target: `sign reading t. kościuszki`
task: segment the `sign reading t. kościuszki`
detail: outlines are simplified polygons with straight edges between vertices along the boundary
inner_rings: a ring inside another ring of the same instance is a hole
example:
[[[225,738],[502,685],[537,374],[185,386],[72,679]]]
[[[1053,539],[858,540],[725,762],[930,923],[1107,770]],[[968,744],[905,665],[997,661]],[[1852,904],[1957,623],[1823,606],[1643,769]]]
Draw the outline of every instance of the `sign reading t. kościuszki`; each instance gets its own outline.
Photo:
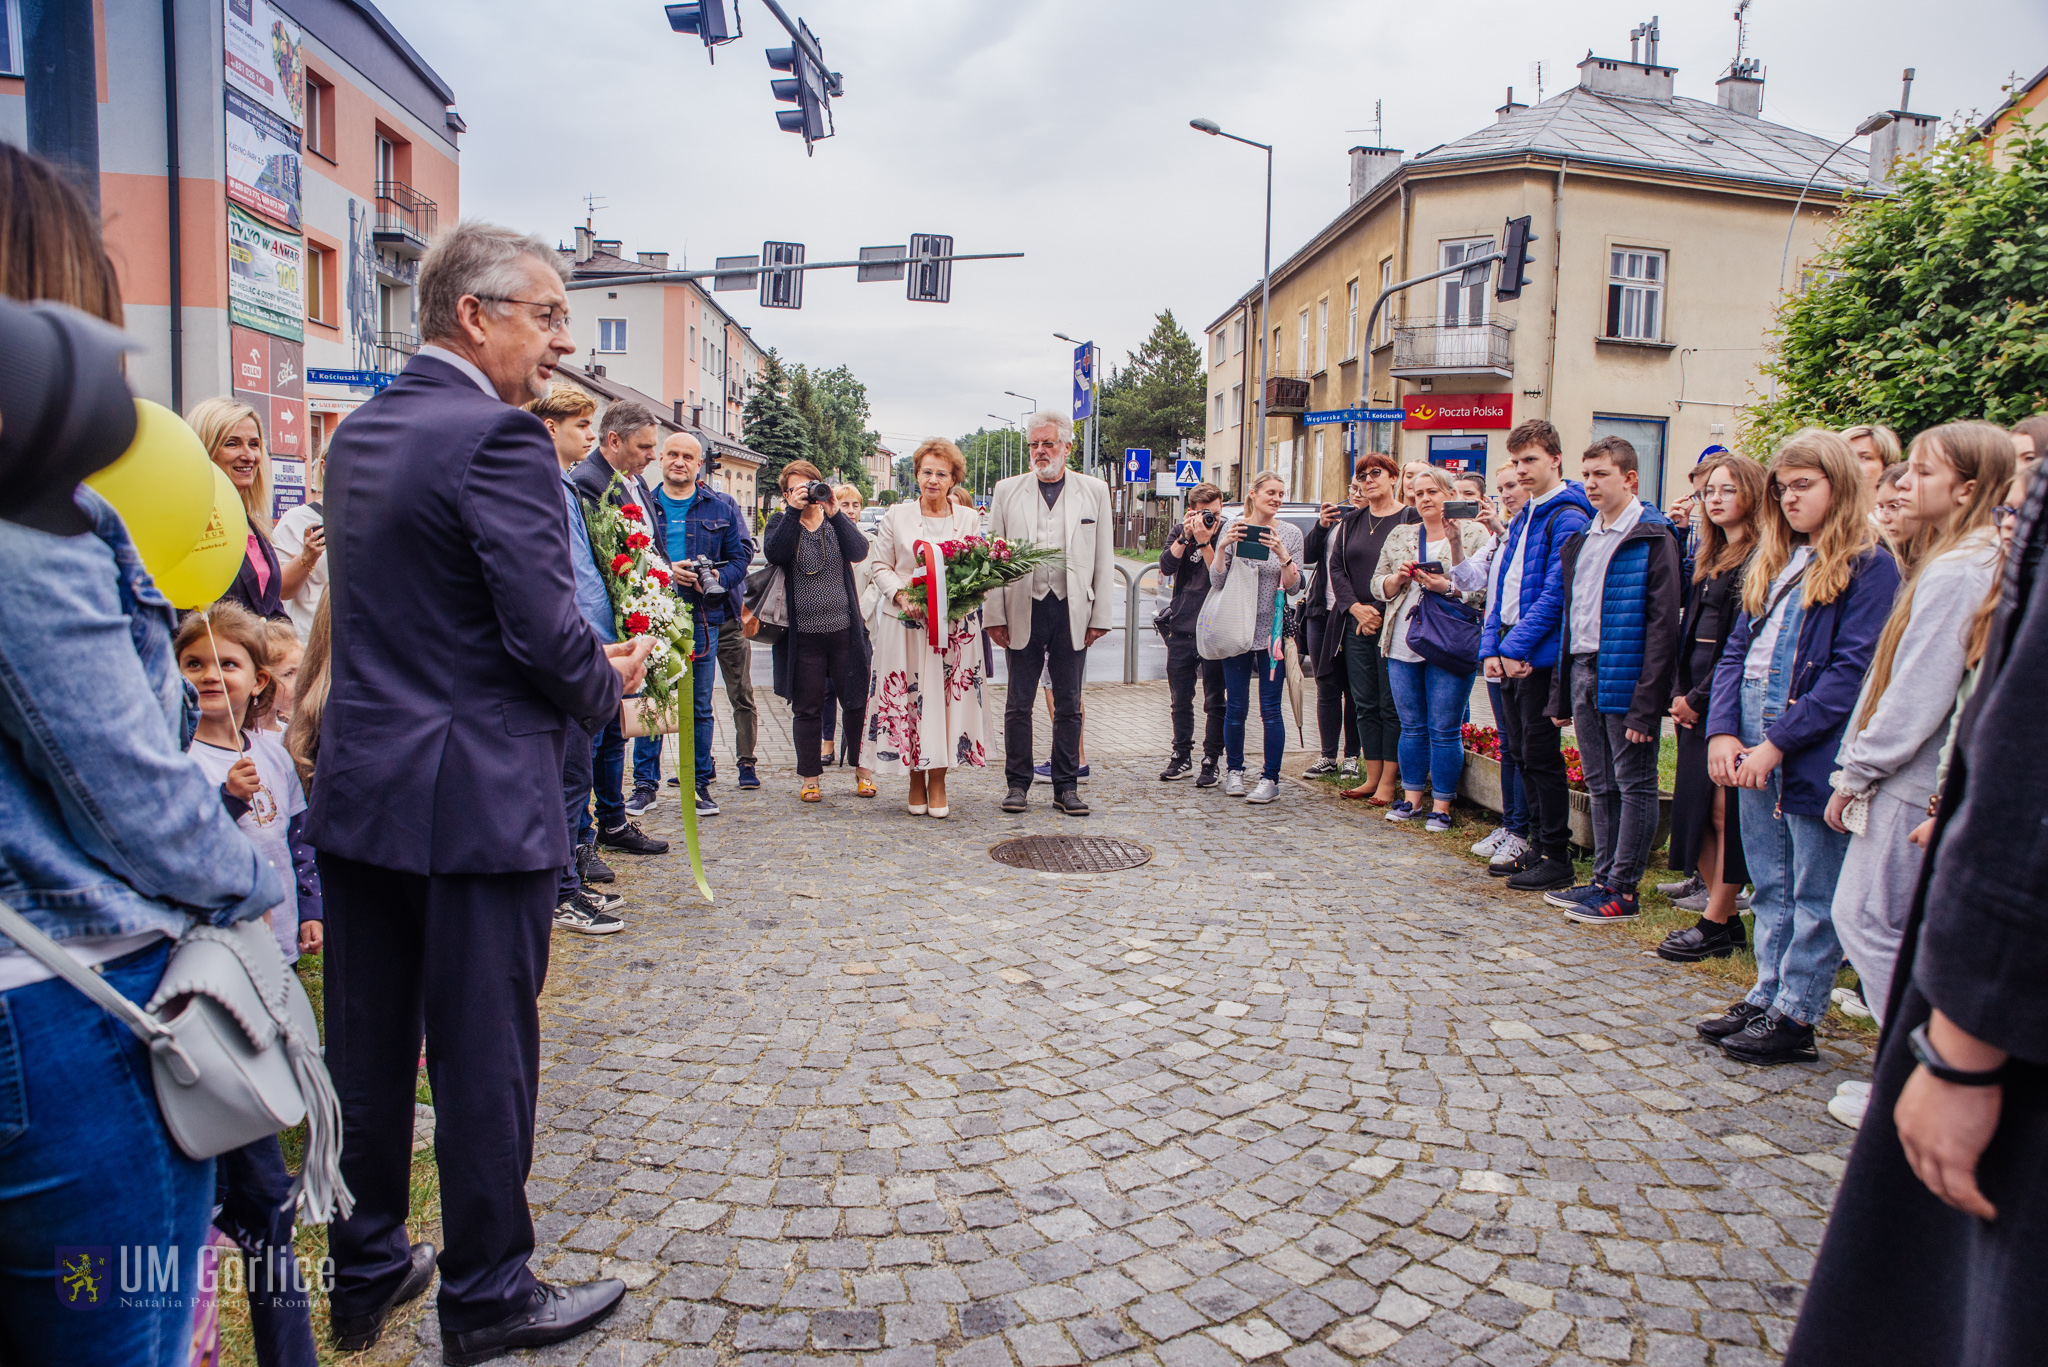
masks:
[[[1513,427],[1511,393],[1486,394],[1424,394],[1403,396],[1402,406],[1406,415],[1402,425],[1405,430],[1452,429],[1504,429]]]

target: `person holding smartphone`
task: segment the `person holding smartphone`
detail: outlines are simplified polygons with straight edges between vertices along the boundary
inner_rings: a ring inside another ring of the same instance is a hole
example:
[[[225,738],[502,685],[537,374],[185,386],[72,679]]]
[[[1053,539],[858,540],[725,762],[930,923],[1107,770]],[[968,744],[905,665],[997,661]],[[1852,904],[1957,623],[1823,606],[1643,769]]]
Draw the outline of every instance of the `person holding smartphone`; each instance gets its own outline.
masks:
[[[1224,737],[1227,769],[1225,792],[1259,805],[1275,801],[1286,738],[1281,702],[1285,674],[1280,633],[1282,596],[1299,585],[1303,533],[1276,517],[1285,496],[1285,477],[1270,469],[1253,477],[1244,515],[1228,524],[1219,541],[1201,552],[1210,565],[1213,594],[1234,575],[1256,575],[1259,607],[1251,650],[1223,660],[1226,700]],[[1264,762],[1261,778],[1248,792],[1245,786],[1244,741],[1249,708],[1249,685],[1255,673],[1259,682],[1259,701],[1264,737]]]

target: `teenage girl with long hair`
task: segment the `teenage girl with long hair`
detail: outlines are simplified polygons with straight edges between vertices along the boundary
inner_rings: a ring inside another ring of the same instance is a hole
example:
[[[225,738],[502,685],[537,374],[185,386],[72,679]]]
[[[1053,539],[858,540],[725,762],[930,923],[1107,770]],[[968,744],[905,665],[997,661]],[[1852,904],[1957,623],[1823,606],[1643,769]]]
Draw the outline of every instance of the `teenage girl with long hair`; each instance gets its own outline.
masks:
[[[1900,583],[1899,572],[1871,522],[1872,494],[1848,442],[1836,433],[1806,428],[1785,441],[1772,463],[1758,546],[1743,583],[1743,610],[1716,669],[1707,724],[1710,776],[1721,786],[1737,788],[1744,858],[1754,887],[1758,981],[1746,997],[1696,1029],[1739,1062],[1769,1064],[1816,1059],[1813,1028],[1825,1012],[1842,955],[1829,912],[1849,837],[1824,821],[1835,757]]]

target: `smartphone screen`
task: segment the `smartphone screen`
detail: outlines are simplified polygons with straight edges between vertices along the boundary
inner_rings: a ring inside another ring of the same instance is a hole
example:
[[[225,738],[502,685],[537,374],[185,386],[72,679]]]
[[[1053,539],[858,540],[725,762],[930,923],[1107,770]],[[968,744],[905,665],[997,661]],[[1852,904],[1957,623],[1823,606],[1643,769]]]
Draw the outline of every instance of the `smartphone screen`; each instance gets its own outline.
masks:
[[[1246,523],[1244,538],[1237,545],[1237,553],[1247,559],[1261,560],[1270,559],[1270,552],[1266,543],[1267,527]]]
[[[1468,500],[1453,500],[1445,502],[1443,514],[1446,518],[1468,520],[1479,516],[1480,506],[1477,502]]]

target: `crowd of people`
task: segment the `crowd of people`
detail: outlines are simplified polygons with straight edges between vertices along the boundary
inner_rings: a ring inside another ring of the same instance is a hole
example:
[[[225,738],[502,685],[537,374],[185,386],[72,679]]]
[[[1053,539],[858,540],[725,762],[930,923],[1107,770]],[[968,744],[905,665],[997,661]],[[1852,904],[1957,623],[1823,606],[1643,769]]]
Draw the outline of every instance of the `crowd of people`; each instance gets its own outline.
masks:
[[[120,370],[120,292],[84,200],[46,166],[0,145],[0,173],[17,193],[0,218],[0,340],[19,358],[0,385],[0,867],[27,925],[133,1003],[151,1002],[187,929],[263,920],[280,959],[323,956],[326,1066],[340,1099],[342,1198],[331,1211],[329,1295],[334,1348],[363,1351],[438,1277],[443,1361],[465,1365],[574,1337],[618,1308],[623,1283],[540,1281],[527,1202],[540,1063],[538,1006],[552,930],[604,935],[622,928],[603,855],[665,853],[633,820],[662,799],[661,738],[625,736],[652,643],[623,630],[592,535],[592,512],[631,504],[691,621],[693,734],[695,814],[715,817],[712,687],[726,676],[739,788],[759,788],[751,646],[766,639],[793,720],[798,801],[819,804],[835,758],[865,799],[902,774],[908,815],[946,819],[948,772],[987,764],[985,689],[996,649],[1007,653],[1004,812],[1023,813],[1041,776],[1057,812],[1080,818],[1085,655],[1112,628],[1114,546],[1107,484],[1069,466],[1072,423],[1052,412],[1028,420],[1029,470],[997,485],[986,520],[959,500],[962,453],[936,438],[912,455],[917,494],[862,530],[860,494],[800,460],[779,473],[782,508],[761,529],[709,480],[704,447],[634,402],[597,403],[553,374],[572,346],[559,259],[539,238],[467,221],[437,239],[419,273],[421,348],[396,381],[339,425],[304,503],[273,524],[262,416],[229,398],[193,404],[188,423],[244,505],[246,553],[221,599],[180,616],[161,595],[120,513],[81,481],[118,458],[137,428]],[[1256,473],[1236,514],[1204,484],[1161,553],[1173,751],[1162,775],[1263,805],[1280,796],[1286,661],[1316,680],[1319,757],[1310,775],[1352,774],[1345,798],[1444,831],[1466,758],[1459,731],[1479,680],[1501,725],[1502,823],[1475,847],[1506,884],[1596,925],[1635,918],[1656,832],[1662,718],[1678,735],[1670,889],[1700,914],[1658,950],[1677,962],[1735,953],[1753,910],[1758,984],[1698,1034],[1743,1064],[1808,1061],[1845,956],[1888,1035],[1873,1088],[1846,1088],[1830,1110],[1864,1129],[1792,1357],[1876,1332],[1854,1316],[1870,1280],[1901,1281],[1888,1230],[1907,1229],[1970,1268],[2023,1257],[2042,1206],[1999,1118],[2044,1115],[2039,841],[2011,841],[2010,794],[2031,830],[2045,804],[2030,691],[2047,647],[2032,589],[2048,527],[2028,477],[2048,439],[2048,415],[2013,429],[1955,421],[1900,442],[1882,426],[1797,432],[1765,463],[1714,450],[1668,514],[1641,500],[1637,451],[1615,436],[1594,441],[1569,479],[1557,429],[1524,421],[1491,491],[1481,479],[1371,453],[1307,535],[1283,517],[1285,480]],[[259,1362],[312,1363],[311,1285],[290,1274],[297,1187],[277,1136],[199,1158],[173,1140],[152,1089],[151,1050],[14,940],[0,946],[0,1358],[182,1364],[194,1326],[179,1297],[100,1317],[72,1313],[53,1290],[52,1249],[179,1249],[190,1279],[210,1225],[246,1265]],[[924,547],[983,534],[1058,553],[970,611],[928,622]],[[415,1081],[423,1057],[435,1105],[444,1249],[408,1232]],[[1903,1334],[1934,1345],[2039,1312],[1999,1288]],[[1593,864],[1581,883],[1571,859],[1563,729],[1571,728],[1592,809]],[[1045,683],[1052,757],[1034,774],[1035,688]],[[1254,679],[1263,735],[1257,776],[1245,756]],[[1199,770],[1193,752],[1195,686],[1206,716]]]

